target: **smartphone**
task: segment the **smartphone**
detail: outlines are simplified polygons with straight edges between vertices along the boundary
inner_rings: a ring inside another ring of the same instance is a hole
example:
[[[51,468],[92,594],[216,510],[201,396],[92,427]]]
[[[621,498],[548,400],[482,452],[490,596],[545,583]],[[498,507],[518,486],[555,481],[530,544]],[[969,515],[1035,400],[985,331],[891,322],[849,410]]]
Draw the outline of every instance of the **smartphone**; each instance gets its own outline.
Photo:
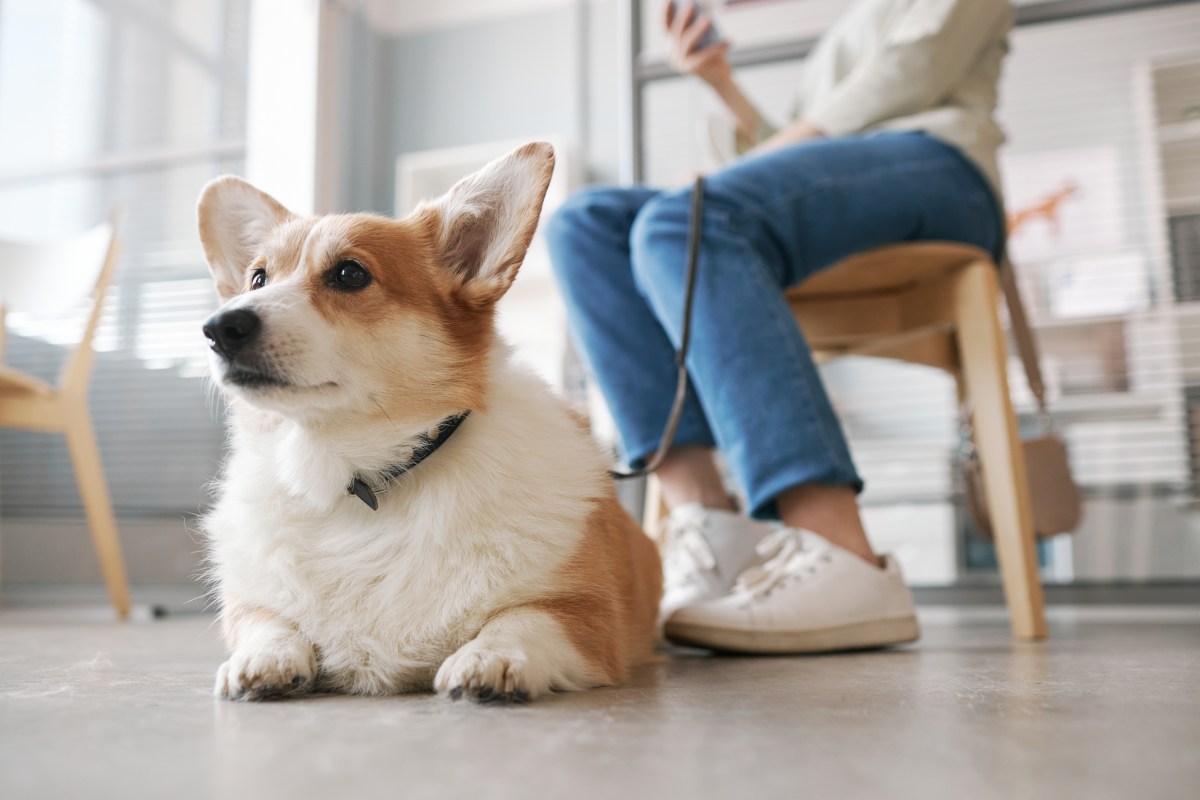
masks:
[[[715,22],[710,21],[709,27],[692,48],[692,52],[704,49],[720,41],[720,35],[717,30]],[[671,10],[673,20],[675,14],[679,13],[679,4],[674,0],[668,0],[668,4]],[[693,3],[697,9],[697,14],[702,13],[707,13],[711,15],[711,9],[705,6]]]

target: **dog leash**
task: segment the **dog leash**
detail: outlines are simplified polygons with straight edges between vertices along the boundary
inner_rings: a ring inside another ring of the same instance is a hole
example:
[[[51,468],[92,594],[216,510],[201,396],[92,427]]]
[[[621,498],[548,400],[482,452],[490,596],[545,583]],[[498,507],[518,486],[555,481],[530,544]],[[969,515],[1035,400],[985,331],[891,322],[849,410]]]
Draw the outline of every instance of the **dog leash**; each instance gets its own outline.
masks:
[[[703,176],[697,176],[694,183],[690,211],[685,293],[680,344],[676,352],[677,384],[674,400],[658,447],[652,457],[640,468],[631,470],[609,469],[609,475],[615,479],[627,479],[645,476],[654,472],[665,458],[674,440],[687,396],[688,375],[686,365],[686,357],[689,344],[693,301],[701,235],[704,181]]]

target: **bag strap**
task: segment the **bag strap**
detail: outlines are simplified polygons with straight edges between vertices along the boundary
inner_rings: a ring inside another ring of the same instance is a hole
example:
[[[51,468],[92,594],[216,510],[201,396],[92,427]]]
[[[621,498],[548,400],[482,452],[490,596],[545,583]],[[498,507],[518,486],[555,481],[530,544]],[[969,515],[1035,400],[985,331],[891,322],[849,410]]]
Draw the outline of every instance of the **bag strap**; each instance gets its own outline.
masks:
[[[1009,313],[1013,335],[1018,353],[1026,374],[1028,385],[1036,400],[1039,409],[1043,416],[1048,414],[1045,386],[1039,362],[1036,340],[1029,324],[1018,286],[1015,271],[1010,259],[1006,254],[1001,257],[999,268],[999,279]]]

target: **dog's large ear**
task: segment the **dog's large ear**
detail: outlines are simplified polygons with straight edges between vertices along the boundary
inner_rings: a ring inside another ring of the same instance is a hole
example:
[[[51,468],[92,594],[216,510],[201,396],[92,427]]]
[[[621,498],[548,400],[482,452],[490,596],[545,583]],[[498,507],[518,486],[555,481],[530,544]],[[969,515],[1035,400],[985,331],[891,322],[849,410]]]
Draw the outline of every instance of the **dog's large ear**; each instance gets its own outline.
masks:
[[[242,292],[245,287],[245,272],[253,257],[254,251],[273,227],[294,215],[273,198],[238,177],[222,176],[211,181],[202,190],[197,207],[200,240],[221,300],[225,301]]]
[[[484,306],[499,300],[515,279],[535,231],[543,202],[554,169],[554,150],[547,142],[531,142],[492,162],[458,183],[445,195],[420,209],[418,213],[437,212],[437,241],[441,262],[459,282],[459,296],[471,305]]]

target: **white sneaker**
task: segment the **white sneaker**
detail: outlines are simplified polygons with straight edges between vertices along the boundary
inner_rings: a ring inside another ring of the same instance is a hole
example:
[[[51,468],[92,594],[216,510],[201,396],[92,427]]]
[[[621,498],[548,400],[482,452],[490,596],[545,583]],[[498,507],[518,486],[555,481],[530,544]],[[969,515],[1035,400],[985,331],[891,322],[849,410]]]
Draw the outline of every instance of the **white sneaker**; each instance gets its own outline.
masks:
[[[873,648],[913,641],[920,635],[911,594],[894,559],[886,555],[884,568],[875,567],[812,532],[784,528],[774,532],[760,543],[759,555],[768,561],[745,572],[726,596],[678,608],[665,625],[665,636],[673,642],[719,650],[754,653],[798,653]]]
[[[773,526],[731,512],[706,509],[697,504],[689,504],[676,508],[663,522],[663,547],[664,593],[660,608],[660,623],[670,617],[678,608],[718,598],[726,594],[745,570],[762,562],[755,547],[773,531]]]

